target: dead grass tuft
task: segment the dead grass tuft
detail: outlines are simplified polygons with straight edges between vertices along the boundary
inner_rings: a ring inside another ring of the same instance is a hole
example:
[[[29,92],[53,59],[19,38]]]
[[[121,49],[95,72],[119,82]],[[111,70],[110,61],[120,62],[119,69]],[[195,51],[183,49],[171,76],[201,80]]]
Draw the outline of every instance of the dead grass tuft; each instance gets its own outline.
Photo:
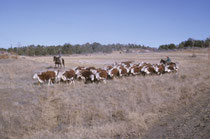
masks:
[[[7,54],[1,54],[0,57],[0,59],[8,59],[9,57],[9,55]]]
[[[179,77],[183,80],[185,80],[187,76],[186,75],[182,75]]]
[[[125,121],[126,120],[126,116],[124,111],[120,110],[117,111],[112,114],[112,119],[115,121]]]
[[[18,59],[18,56],[17,55],[13,55],[8,53],[2,53],[4,54],[0,54],[0,59]]]

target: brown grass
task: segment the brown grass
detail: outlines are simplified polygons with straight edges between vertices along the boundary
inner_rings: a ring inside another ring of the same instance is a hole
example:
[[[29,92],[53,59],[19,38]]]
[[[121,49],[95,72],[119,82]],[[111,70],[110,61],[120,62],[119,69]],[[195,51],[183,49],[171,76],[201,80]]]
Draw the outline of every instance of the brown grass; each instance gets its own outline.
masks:
[[[132,60],[136,62],[143,62],[158,63],[160,59],[168,55],[171,59],[179,64],[180,71],[175,74],[165,74],[162,76],[132,76],[113,80],[109,80],[106,84],[86,84],[76,81],[76,86],[64,84],[56,84],[52,86],[42,85],[41,86],[35,85],[32,76],[35,72],[44,71],[49,67],[53,66],[52,57],[21,57],[16,60],[6,59],[1,61],[0,72],[0,138],[25,138],[29,139],[40,138],[105,138],[141,138],[146,137],[151,134],[152,129],[161,122],[160,124],[164,126],[169,125],[169,121],[160,121],[171,115],[175,116],[180,108],[184,108],[188,106],[198,98],[209,92],[210,88],[209,61],[207,51],[201,50],[194,58],[190,57],[191,53],[185,52],[152,53],[134,54],[121,54],[117,53],[107,54],[76,55],[68,56],[64,56],[66,63],[66,69],[78,66],[89,66],[104,67],[109,64],[116,62]]]
[[[8,59],[9,57],[9,55],[7,54],[0,54],[0,59]]]
[[[10,59],[8,58],[14,59],[18,59],[18,56],[16,55],[11,54],[7,53],[2,53],[4,54],[0,54],[0,60],[3,59]]]

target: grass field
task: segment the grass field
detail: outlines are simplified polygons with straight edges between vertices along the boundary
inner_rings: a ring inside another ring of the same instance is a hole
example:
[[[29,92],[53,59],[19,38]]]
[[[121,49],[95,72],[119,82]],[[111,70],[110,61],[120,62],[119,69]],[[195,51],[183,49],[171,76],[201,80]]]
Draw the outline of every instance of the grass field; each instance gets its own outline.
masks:
[[[146,138],[210,138],[210,118],[210,63],[209,54],[207,49],[193,50],[197,56],[192,58],[192,50],[188,50],[169,52],[133,53],[124,53],[114,52],[110,54],[98,54],[76,55],[64,56],[66,67],[65,69],[73,68],[78,65],[83,66],[89,66],[104,67],[115,62],[118,62],[130,60],[136,62],[142,62],[159,63],[160,59],[169,56],[173,61],[178,63],[179,67],[178,73],[169,74],[165,74],[161,76],[135,76],[125,77],[113,80],[108,80],[106,84],[102,83],[98,84],[85,84],[76,80],[76,86],[65,84],[57,84],[50,86],[44,85],[38,86],[32,78],[33,74],[40,71],[45,71],[54,66],[52,56],[36,57],[27,57],[21,56],[17,59],[0,59],[0,139],[56,139],[60,138],[65,139],[87,139],[112,138],[116,139],[127,138],[133,139]]]

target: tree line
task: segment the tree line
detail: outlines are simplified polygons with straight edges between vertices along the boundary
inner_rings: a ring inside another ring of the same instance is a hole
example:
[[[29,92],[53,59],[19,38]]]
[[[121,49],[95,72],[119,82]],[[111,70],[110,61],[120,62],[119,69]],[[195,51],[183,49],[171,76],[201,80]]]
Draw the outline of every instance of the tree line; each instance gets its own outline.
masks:
[[[113,51],[118,51],[131,52],[128,50],[133,49],[145,49],[153,51],[157,50],[156,48],[152,48],[148,46],[133,44],[118,44],[120,43],[115,44],[111,44],[103,45],[99,43],[95,42],[93,43],[88,43],[80,45],[81,44],[76,44],[74,45],[67,43],[63,45],[59,45],[55,46],[55,45],[50,46],[38,45],[33,45],[18,47],[11,47],[7,49],[1,48],[0,47],[0,51],[7,51],[11,53],[15,53],[19,55],[36,56],[55,55],[59,54],[60,53],[65,55],[72,54],[84,54],[100,52],[105,53],[110,53]],[[183,41],[177,45],[173,43],[170,44],[160,45],[158,49],[161,50],[168,50],[179,49],[192,48],[196,47],[199,48],[203,48],[210,47],[210,37],[205,40],[196,40],[191,38],[187,39],[189,40]]]
[[[130,49],[132,48],[136,48],[149,49],[150,47],[142,45],[132,44],[111,44],[103,45],[99,43],[93,42],[95,43],[88,43],[80,45],[80,44],[73,45],[71,44],[67,44],[54,46],[34,45],[25,46],[21,47],[8,48],[7,52],[14,52],[18,54],[19,55],[36,56],[55,55],[59,54],[61,51],[61,54],[83,54],[100,52],[105,53],[110,53],[113,51],[117,50],[117,51]]]
[[[174,44],[174,43],[162,45],[159,46],[159,50],[166,50],[179,49],[192,48],[196,47],[197,48],[203,48],[210,47],[210,37],[205,40],[196,40],[191,38],[187,39],[189,40],[183,41],[177,45]]]

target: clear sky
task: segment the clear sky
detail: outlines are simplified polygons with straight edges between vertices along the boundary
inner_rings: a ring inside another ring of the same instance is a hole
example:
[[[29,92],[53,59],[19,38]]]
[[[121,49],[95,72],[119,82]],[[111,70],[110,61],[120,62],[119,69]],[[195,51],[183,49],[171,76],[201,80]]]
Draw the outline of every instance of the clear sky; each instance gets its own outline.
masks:
[[[174,43],[176,44],[189,38],[199,39],[203,40],[210,36],[210,0],[0,0],[0,48],[7,48],[11,46],[11,44],[15,47],[19,45],[28,45],[32,44],[49,45],[63,45],[64,43],[79,44],[98,42],[102,44],[119,43],[125,44],[130,43],[145,45],[153,47],[158,47],[162,44]]]

